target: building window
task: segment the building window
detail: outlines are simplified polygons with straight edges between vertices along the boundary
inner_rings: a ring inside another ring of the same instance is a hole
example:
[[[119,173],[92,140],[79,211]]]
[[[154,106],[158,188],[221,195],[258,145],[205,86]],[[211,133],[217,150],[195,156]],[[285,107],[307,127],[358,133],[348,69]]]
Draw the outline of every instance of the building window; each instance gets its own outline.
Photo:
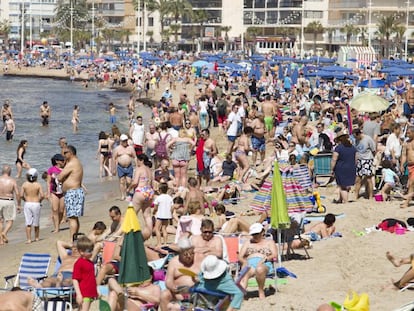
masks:
[[[148,17],[148,25],[149,27],[153,27],[154,25],[154,18],[152,17]]]

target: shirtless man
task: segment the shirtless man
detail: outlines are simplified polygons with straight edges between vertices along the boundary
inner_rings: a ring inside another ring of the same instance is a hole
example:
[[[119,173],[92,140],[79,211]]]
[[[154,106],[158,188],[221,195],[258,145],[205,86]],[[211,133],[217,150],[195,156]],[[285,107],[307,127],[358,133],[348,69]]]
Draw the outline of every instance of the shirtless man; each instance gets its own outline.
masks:
[[[214,255],[219,258],[223,259],[223,243],[221,238],[214,235],[214,223],[209,219],[203,219],[201,223],[201,235],[196,235],[192,236],[191,241],[194,248],[195,256],[195,260],[201,262],[206,256],[210,255]]]
[[[155,147],[159,140],[159,136],[157,130],[156,132],[156,128],[155,124],[151,124],[149,125],[149,129],[150,130],[145,133],[145,138],[144,142],[145,146],[145,153],[148,157],[149,159],[153,159],[155,150]]]
[[[72,286],[72,277],[73,269],[75,262],[79,259],[80,255],[76,247],[76,239],[72,244],[59,240],[56,243],[58,255],[61,260],[61,264],[56,274],[46,278],[40,283],[36,280],[28,278],[28,284],[36,288],[59,287],[65,287]],[[67,249],[71,250],[71,253],[68,253]]]
[[[215,141],[211,138],[210,137],[210,132],[208,129],[204,129],[201,134],[203,137],[205,141],[204,143],[203,154],[204,170],[209,173],[207,174],[203,174],[206,180],[207,185],[210,179],[210,175],[209,171],[211,159],[215,157],[214,156],[218,154],[218,150]],[[200,185],[201,187],[201,176],[199,176]]]
[[[6,115],[4,125],[3,131],[1,133],[2,136],[6,131],[6,141],[12,141],[14,133],[15,133],[15,124],[13,120],[10,115]]]
[[[39,300],[39,298],[33,292],[21,290],[14,290],[8,291],[0,294],[0,311],[7,311],[11,310],[18,311],[28,311],[37,310],[41,305],[43,308],[43,302]],[[39,305],[37,304],[39,301]]]
[[[274,121],[274,117],[276,113],[274,104],[271,101],[271,97],[272,96],[268,95],[265,97],[265,101],[262,104],[262,110],[264,115],[264,119],[263,120],[265,124],[265,127],[269,138],[271,134],[273,127]]]
[[[187,238],[183,238],[178,241],[179,251],[179,255],[172,258],[168,265],[166,276],[166,289],[161,294],[161,300],[160,307],[162,311],[180,310],[179,304],[171,301],[180,301],[184,300],[184,296],[188,296],[188,288],[194,285],[194,281],[191,277],[180,272],[180,268],[184,268],[190,270],[196,274],[200,273],[200,266],[201,262],[197,261],[195,257],[194,248],[191,243]],[[185,291],[187,295],[183,295]]]
[[[120,200],[125,200],[127,194],[126,191],[130,185],[132,180],[133,174],[133,167],[132,162],[134,161],[137,167],[137,158],[136,153],[133,147],[128,144],[128,136],[123,133],[120,137],[121,142],[119,146],[115,148],[113,154],[113,158],[115,162],[115,166],[117,167],[117,171],[119,179],[119,183],[121,196]]]
[[[199,189],[199,185],[197,181],[194,177],[190,177],[188,180],[188,184],[189,190],[185,198],[185,207],[184,214],[186,214],[187,213],[189,204],[194,201],[195,202],[200,202],[203,207],[206,203],[209,207],[210,215],[212,214],[212,207],[208,204],[208,200],[206,198],[203,192]]]
[[[75,146],[69,145],[64,149],[65,165],[63,169],[57,177],[58,181],[62,183],[62,187],[64,194],[64,201],[66,209],[66,214],[69,220],[69,228],[70,238],[72,241],[73,235],[79,232],[79,217],[83,216],[85,195],[82,185],[83,175],[83,167],[76,155],[77,152]]]
[[[405,165],[407,162],[409,176],[408,187],[408,193],[405,197],[405,201],[401,204],[400,208],[404,208],[408,207],[409,203],[412,199],[414,195],[414,126],[409,126],[406,134],[408,138],[408,141],[404,143],[401,155],[400,171],[403,172],[405,171]]]
[[[306,126],[308,122],[308,117],[306,116],[302,116],[300,119],[299,123],[295,125],[292,131],[293,138],[292,136],[293,143],[294,142],[299,144],[303,147],[306,143]]]
[[[51,111],[47,101],[44,101],[42,105],[40,107],[40,116],[42,120],[42,126],[47,126],[49,123],[49,119],[51,115]]]
[[[179,130],[182,128],[184,119],[183,114],[180,113],[176,107],[172,108],[171,112],[169,116],[169,120],[171,125],[174,129],[178,131]]]
[[[265,152],[266,142],[265,135],[266,131],[265,127],[264,116],[263,114],[258,114],[256,118],[252,121],[250,125],[253,129],[253,133],[251,138],[251,142],[253,149],[253,155],[252,159],[255,166],[257,166],[257,153],[259,152],[260,153],[261,161],[258,163],[263,163],[265,158]]]
[[[110,103],[109,106],[109,120],[111,124],[115,124],[116,122],[116,109],[113,103]]]
[[[16,217],[16,208],[14,200],[15,198],[17,202],[17,211],[20,212],[21,210],[21,199],[18,187],[15,179],[11,177],[11,167],[8,165],[4,165],[2,169],[2,174],[0,177],[0,245],[3,245],[4,243],[8,243],[7,233],[11,228]],[[3,230],[3,224],[4,220],[6,223]]]

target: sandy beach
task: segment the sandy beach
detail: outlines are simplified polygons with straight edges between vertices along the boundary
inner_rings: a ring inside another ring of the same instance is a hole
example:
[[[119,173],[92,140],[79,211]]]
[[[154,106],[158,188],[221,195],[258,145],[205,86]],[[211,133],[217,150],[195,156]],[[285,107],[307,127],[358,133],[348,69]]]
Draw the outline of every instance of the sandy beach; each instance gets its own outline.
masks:
[[[327,212],[337,214],[344,213],[343,217],[337,219],[336,229],[343,236],[313,243],[312,249],[308,249],[312,259],[304,260],[290,260],[283,262],[283,266],[297,275],[297,279],[288,278],[286,284],[279,285],[277,293],[269,296],[263,302],[254,297],[243,302],[242,311],[252,310],[257,307],[264,309],[308,311],[315,310],[320,304],[332,301],[342,304],[349,290],[369,294],[371,310],[392,310],[414,300],[411,291],[399,292],[392,288],[390,278],[398,280],[409,266],[396,268],[386,259],[385,252],[389,251],[396,256],[409,256],[412,251],[411,241],[414,233],[408,232],[404,235],[398,235],[385,232],[377,232],[365,233],[365,228],[373,227],[386,218],[395,218],[405,221],[410,217],[414,217],[413,206],[402,210],[397,199],[390,202],[379,202],[363,199],[345,204],[331,204],[335,191],[335,186],[317,188],[322,196],[322,203],[327,207]],[[52,265],[49,273],[53,271],[56,257],[55,240],[60,239],[68,240],[68,230],[63,230],[57,234],[51,234],[52,224],[46,215],[50,214],[49,204],[45,202],[42,213],[44,220],[41,224],[41,241],[27,245],[23,243],[25,239],[22,213],[18,215],[19,220],[10,233],[10,243],[0,247],[0,277],[13,274],[17,271],[22,254],[26,252],[43,252],[52,254]],[[107,210],[113,205],[118,205],[124,212],[128,202],[118,200],[118,179],[114,178],[110,181],[104,181],[88,190],[94,192],[93,199],[87,196],[85,216],[80,219],[82,232],[88,232],[96,221],[103,220],[107,225],[111,222]],[[42,74],[38,68],[24,68],[19,72],[15,69],[9,69],[10,73],[25,75],[45,75],[64,77],[65,71],[49,70]],[[227,205],[228,209],[238,214],[247,210],[255,193],[242,193],[243,199],[238,205]],[[227,142],[219,136],[216,127],[212,130],[212,136],[218,138],[219,151],[224,151]],[[163,82],[154,99],[158,99],[165,87],[165,82]],[[254,216],[243,216],[251,224],[259,218]],[[195,90],[191,87],[187,87],[187,95],[192,99]],[[180,89],[177,85],[177,90],[172,90],[176,103]],[[93,310],[98,310],[98,304],[94,303]],[[297,250],[297,254],[304,254],[304,250]],[[155,239],[147,242],[154,245]],[[194,175],[194,170],[190,170],[190,176]],[[350,200],[354,199],[353,192]]]

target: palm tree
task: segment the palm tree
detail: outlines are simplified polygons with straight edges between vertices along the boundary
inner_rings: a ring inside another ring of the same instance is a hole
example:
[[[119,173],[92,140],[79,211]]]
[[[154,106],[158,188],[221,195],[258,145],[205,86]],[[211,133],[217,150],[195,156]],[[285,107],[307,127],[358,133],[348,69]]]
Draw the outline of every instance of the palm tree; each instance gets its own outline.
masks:
[[[204,10],[195,10],[194,12],[193,10],[191,17],[193,23],[199,24],[200,28],[199,30],[199,34],[200,50],[203,50],[203,46],[204,28],[204,24],[208,19],[208,15],[206,11]]]
[[[0,21],[0,36],[1,34],[4,38],[4,47],[8,49],[9,34],[11,29],[10,22],[7,20],[2,20],[4,21]]]
[[[329,54],[330,53],[334,52],[331,50],[333,50],[332,48],[333,36],[336,30],[335,28],[329,28],[327,29],[328,35],[329,50]]]
[[[221,28],[225,33],[224,42],[225,40],[225,52],[227,52],[229,48],[229,38],[228,33],[232,28],[232,26],[222,26]]]
[[[175,27],[171,27],[174,25],[170,25],[170,29],[174,32],[175,43],[176,42],[178,41],[178,32],[181,28],[181,26],[178,22],[184,17],[188,17],[190,18],[192,14],[192,7],[191,3],[187,0],[172,0],[167,2],[167,6],[166,7],[168,10],[169,14],[173,19]]]
[[[304,30],[306,33],[310,33],[313,34],[313,48],[315,54],[316,48],[316,43],[318,34],[322,34],[324,32],[324,28],[320,22],[318,21],[313,21],[306,26]]]
[[[252,55],[254,53],[256,44],[256,36],[262,33],[262,28],[258,27],[248,27],[246,31],[247,35],[246,37],[246,41],[252,41],[251,48]]]
[[[357,27],[351,24],[348,24],[341,28],[341,32],[345,33],[346,35],[346,43],[348,47],[350,43],[350,41],[352,36],[358,35],[360,33],[360,29]]]
[[[403,25],[399,25],[395,27],[395,34],[396,34],[395,38],[395,42],[396,52],[399,53],[400,53],[400,59],[403,55],[404,46],[403,41],[404,43],[404,35],[406,31],[406,27]]]
[[[161,33],[163,32],[165,27],[167,23],[167,18],[169,14],[169,0],[143,0],[145,1],[147,5],[147,9],[149,13],[158,12],[159,14],[160,25]],[[136,0],[134,0],[134,7],[136,10],[138,5],[137,0]]]
[[[367,38],[368,36],[368,32],[366,28],[362,27],[360,28],[361,40],[361,45],[364,46],[368,46],[368,42]]]
[[[181,24],[171,24],[169,27],[171,32],[174,34],[174,40],[177,45],[178,42],[178,35],[181,29]]]
[[[385,16],[380,19],[377,24],[377,30],[376,34],[380,38],[382,50],[382,54],[385,58],[389,58],[390,46],[390,40],[391,36],[395,33],[396,27],[400,24],[396,17],[391,15],[392,16]]]

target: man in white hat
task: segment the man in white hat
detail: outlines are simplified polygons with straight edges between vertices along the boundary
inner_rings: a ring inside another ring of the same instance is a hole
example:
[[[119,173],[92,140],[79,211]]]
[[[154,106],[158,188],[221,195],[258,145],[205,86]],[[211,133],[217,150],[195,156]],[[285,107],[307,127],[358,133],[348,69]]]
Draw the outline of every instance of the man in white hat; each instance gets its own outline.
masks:
[[[204,288],[210,291],[216,291],[224,293],[232,296],[230,304],[226,310],[227,311],[239,310],[243,301],[244,294],[242,290],[235,283],[232,277],[228,271],[228,267],[227,263],[223,260],[219,259],[213,255],[209,255],[201,262],[201,271],[202,273],[200,278],[199,283],[196,288]]]

